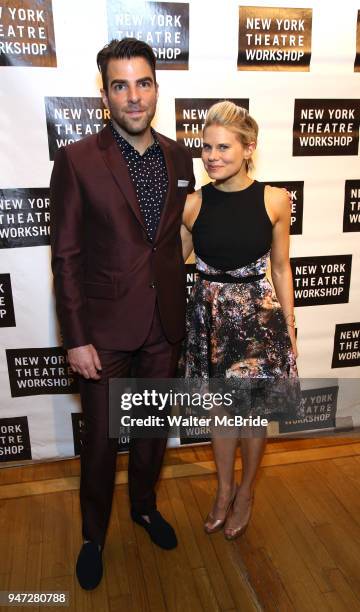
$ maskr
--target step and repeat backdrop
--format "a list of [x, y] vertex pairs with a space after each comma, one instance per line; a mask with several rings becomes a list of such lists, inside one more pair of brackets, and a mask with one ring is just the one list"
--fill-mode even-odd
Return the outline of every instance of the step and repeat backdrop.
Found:
[[[248, 108], [261, 126], [253, 176], [272, 185], [286, 187], [292, 194], [291, 259], [294, 281], [300, 375], [307, 381], [302, 391], [306, 417], [273, 427], [273, 434], [284, 435], [352, 430], [360, 425], [360, 240], [360, 176], [359, 153], [360, 84], [360, 22], [358, 2], [347, 0], [330, 9], [327, 0], [245, 1], [192, 0], [185, 2], [102, 0], [3, 0], [0, 4], [0, 89], [1, 93], [0, 208], [0, 466], [22, 461], [67, 457], [78, 454], [82, 423], [76, 379], [66, 360], [55, 315], [49, 248], [49, 181], [56, 149], [101, 130], [107, 118], [99, 97], [100, 82], [95, 60], [98, 50], [113, 37], [135, 36], [151, 44], [157, 57], [160, 94], [154, 128], [186, 145], [192, 155], [198, 188], [208, 180], [201, 163], [202, 127], [210, 104], [224, 97]], [[197, 431], [189, 431], [169, 443], [176, 446], [196, 440]], [[119, 437], [119, 451], [128, 449], [128, 431]], [[194, 281], [194, 264], [188, 263], [188, 292]]]

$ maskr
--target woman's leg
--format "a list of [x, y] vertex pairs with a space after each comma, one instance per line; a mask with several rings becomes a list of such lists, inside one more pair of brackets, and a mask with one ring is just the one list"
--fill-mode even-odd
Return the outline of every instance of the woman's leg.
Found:
[[262, 459], [266, 444], [266, 428], [262, 427], [250, 428], [252, 427], [243, 427], [240, 436], [242, 463], [242, 473], [241, 482], [239, 488], [243, 494], [252, 495], [255, 483], [256, 476]]
[[263, 455], [266, 444], [266, 428], [255, 428], [243, 427], [240, 435], [241, 443], [242, 469], [242, 476], [233, 505], [231, 514], [226, 522], [224, 534], [230, 538], [235, 537], [244, 531], [250, 519], [255, 481], [257, 474]]
[[222, 507], [228, 503], [234, 489], [234, 469], [236, 449], [238, 438], [238, 431], [235, 430], [234, 437], [226, 437], [219, 435], [214, 436], [212, 440], [212, 444], [217, 472], [218, 484], [218, 488], [215, 506], [215, 511], [218, 506], [221, 514], [220, 506]]
[[226, 435], [223, 429], [214, 428], [212, 436], [212, 445], [217, 472], [218, 484], [217, 493], [213, 507], [211, 511], [208, 515], [204, 525], [206, 533], [212, 533], [219, 530], [223, 526], [235, 494], [236, 486], [234, 480], [234, 468], [236, 448], [238, 439], [238, 429], [233, 428], [230, 433], [226, 427]]

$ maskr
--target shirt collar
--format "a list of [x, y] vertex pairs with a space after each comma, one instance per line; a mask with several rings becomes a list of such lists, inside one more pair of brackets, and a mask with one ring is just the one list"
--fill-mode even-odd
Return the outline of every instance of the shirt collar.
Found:
[[[111, 120], [109, 122], [110, 128], [115, 139], [118, 144], [123, 151], [134, 151], [139, 155], [140, 155], [138, 151], [117, 131], [113, 124]], [[151, 133], [153, 137], [154, 142], [147, 148], [143, 155], [154, 150], [155, 151], [160, 147], [159, 142], [157, 138], [155, 130], [150, 126]]]

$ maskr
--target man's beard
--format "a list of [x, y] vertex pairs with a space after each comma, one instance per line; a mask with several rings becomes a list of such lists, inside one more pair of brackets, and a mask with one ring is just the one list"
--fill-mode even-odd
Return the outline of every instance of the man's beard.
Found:
[[154, 112], [149, 114], [146, 110], [145, 114], [138, 123], [128, 118], [124, 112], [119, 116], [116, 112], [115, 114], [111, 113], [111, 117], [122, 130], [131, 135], [136, 135], [144, 133], [150, 126], [153, 118], [155, 114], [155, 108]]

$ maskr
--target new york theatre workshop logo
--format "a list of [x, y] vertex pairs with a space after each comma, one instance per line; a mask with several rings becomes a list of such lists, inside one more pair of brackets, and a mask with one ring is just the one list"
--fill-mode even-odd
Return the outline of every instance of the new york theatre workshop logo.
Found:
[[[202, 131], [204, 126], [207, 113], [210, 107], [214, 104], [224, 99], [212, 98], [201, 98], [196, 99], [192, 98], [175, 98], [176, 122], [176, 137], [177, 141], [183, 144], [190, 151], [193, 158], [200, 158], [203, 144]], [[245, 98], [240, 99], [228, 98], [234, 103], [249, 110], [249, 99]]]
[[126, 37], [132, 37], [143, 41], [151, 46], [157, 59], [157, 70], [188, 70], [189, 64], [189, 4], [180, 2], [149, 2], [142, 0], [107, 0], [107, 5], [109, 40], [114, 38], [119, 39]]
[[56, 67], [56, 56], [52, 4], [52, 0], [5, 0], [0, 7], [0, 66], [47, 67]]

